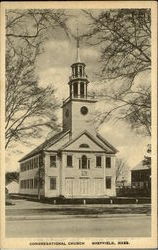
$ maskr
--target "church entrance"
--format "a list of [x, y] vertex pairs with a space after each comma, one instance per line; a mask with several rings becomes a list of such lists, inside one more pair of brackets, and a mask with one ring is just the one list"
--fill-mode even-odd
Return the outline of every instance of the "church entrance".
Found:
[[89, 195], [87, 196], [91, 195], [90, 180], [91, 179], [85, 178], [74, 179], [72, 178], [66, 178], [65, 181], [65, 192], [66, 196], [72, 197], [79, 196], [84, 196]]
[[86, 177], [82, 177], [78, 178], [66, 178], [65, 181], [65, 195], [72, 198], [75, 197], [85, 197], [96, 196], [96, 197], [104, 194], [104, 179], [102, 178], [91, 179]]
[[86, 195], [90, 194], [90, 180], [88, 179], [80, 179], [80, 187], [79, 194], [82, 195]]

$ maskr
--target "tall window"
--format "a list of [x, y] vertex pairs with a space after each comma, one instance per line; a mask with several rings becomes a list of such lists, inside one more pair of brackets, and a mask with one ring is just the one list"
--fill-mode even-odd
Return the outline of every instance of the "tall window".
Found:
[[96, 156], [96, 166], [97, 168], [101, 168], [102, 164], [102, 157], [100, 156]]
[[74, 97], [77, 97], [78, 95], [78, 83], [74, 83]]
[[56, 155], [51, 155], [50, 158], [50, 167], [56, 167]]
[[106, 168], [111, 168], [111, 157], [106, 157]]
[[84, 83], [82, 81], [80, 84], [80, 97], [84, 97]]
[[89, 158], [88, 160], [86, 155], [83, 155], [81, 159], [79, 159], [79, 169], [90, 169], [90, 160]]
[[82, 169], [87, 169], [87, 156], [83, 155], [82, 158]]
[[72, 159], [72, 155], [67, 155], [67, 167], [73, 167]]
[[50, 177], [50, 190], [56, 190], [56, 177]]
[[111, 189], [111, 176], [107, 176], [106, 179], [106, 189]]

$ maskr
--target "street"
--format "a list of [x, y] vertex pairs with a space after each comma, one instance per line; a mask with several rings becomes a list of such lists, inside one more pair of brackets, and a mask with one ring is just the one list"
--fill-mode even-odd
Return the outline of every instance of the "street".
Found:
[[146, 215], [138, 216], [132, 216], [120, 217], [114, 218], [116, 217], [104, 218], [68, 218], [70, 217], [65, 218], [49, 220], [20, 220], [6, 221], [6, 237], [20, 237], [18, 238], [25, 237], [150, 237], [151, 231], [151, 217]]

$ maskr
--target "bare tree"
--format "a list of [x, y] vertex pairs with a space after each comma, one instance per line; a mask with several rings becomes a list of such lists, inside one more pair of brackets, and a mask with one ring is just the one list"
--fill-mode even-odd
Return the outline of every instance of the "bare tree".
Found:
[[54, 34], [57, 29], [61, 29], [62, 34], [68, 34], [67, 31], [66, 24], [67, 16], [63, 10], [53, 10], [49, 9], [39, 10], [28, 9], [26, 10], [8, 10], [6, 13], [6, 127], [6, 149], [12, 141], [18, 141], [32, 137], [38, 137], [43, 126], [46, 126], [57, 130], [57, 120], [55, 112], [59, 105], [54, 95], [54, 90], [52, 86], [45, 87], [39, 87], [38, 80], [35, 70], [36, 60], [43, 49], [42, 45], [44, 41]]
[[132, 90], [132, 89], [127, 91], [122, 95], [117, 94], [117, 90], [116, 89], [112, 96], [109, 92], [106, 95], [106, 90], [101, 92], [102, 91], [97, 91], [96, 96], [97, 94], [100, 99], [105, 100], [105, 108], [104, 112], [100, 113], [100, 111], [95, 118], [98, 124], [101, 125], [105, 120], [112, 119], [116, 121], [120, 120], [124, 120], [128, 122], [130, 125], [132, 129], [133, 129], [138, 133], [144, 134], [150, 136], [151, 134], [151, 91], [150, 87], [146, 86], [139, 86], [136, 90]]
[[19, 182], [19, 172], [15, 171], [13, 172], [6, 172], [5, 175], [5, 183], [7, 184], [13, 181]]
[[144, 156], [143, 163], [143, 165], [145, 165], [149, 167], [150, 169], [151, 167], [151, 160], [152, 162], [151, 155], [151, 144], [148, 144], [147, 146], [147, 150]]
[[36, 179], [38, 191], [37, 194], [38, 200], [42, 199], [41, 198], [41, 191], [45, 182], [45, 176], [46, 176], [44, 164], [43, 159], [43, 154], [41, 153], [39, 160], [39, 167], [36, 173]]
[[122, 181], [127, 181], [127, 179], [129, 172], [129, 167], [126, 162], [126, 161], [120, 158], [117, 158], [116, 161], [116, 177], [115, 182]]
[[116, 84], [114, 88], [110, 91], [101, 92], [106, 101], [112, 100], [110, 101], [114, 103], [112, 107], [102, 115], [102, 121], [108, 117], [117, 114], [116, 118], [125, 119], [131, 124], [132, 128], [136, 128], [138, 132], [144, 133], [150, 136], [151, 132], [151, 121], [150, 88], [149, 83], [142, 80], [141, 86], [134, 87], [134, 85], [136, 78], [145, 72], [150, 76], [151, 64], [151, 46], [150, 42], [151, 38], [151, 16], [150, 9], [115, 9], [113, 10], [107, 10], [99, 12], [100, 13], [90, 10], [84, 10], [84, 12], [90, 19], [90, 29], [83, 35], [91, 46], [96, 46], [100, 51], [100, 78], [105, 81], [107, 89], [109, 84], [112, 86], [114, 82], [120, 82], [123, 84]]

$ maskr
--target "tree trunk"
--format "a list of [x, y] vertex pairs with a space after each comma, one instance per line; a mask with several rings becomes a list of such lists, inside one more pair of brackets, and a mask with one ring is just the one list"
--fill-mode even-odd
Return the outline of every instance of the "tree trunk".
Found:
[[40, 180], [41, 182], [40, 177], [40, 167], [39, 165], [38, 176], [38, 200], [40, 200]]
[[40, 200], [40, 184], [39, 182], [38, 189], [38, 200]]

